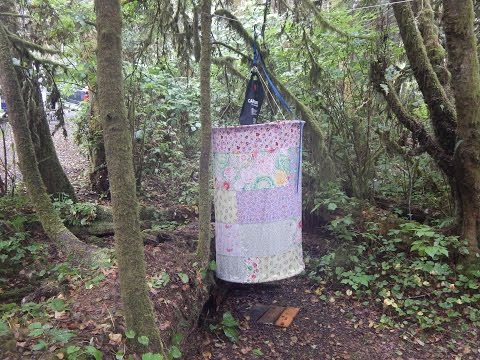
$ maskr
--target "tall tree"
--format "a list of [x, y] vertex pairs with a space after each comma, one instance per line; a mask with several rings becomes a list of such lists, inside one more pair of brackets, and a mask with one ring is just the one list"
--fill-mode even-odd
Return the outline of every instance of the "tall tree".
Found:
[[[17, 69], [17, 74], [19, 81], [23, 86], [23, 95], [27, 112], [27, 118], [32, 137], [36, 157], [39, 170], [43, 181], [49, 194], [65, 193], [75, 200], [76, 196], [74, 190], [61, 165], [58, 158], [51, 135], [39, 84], [38, 76], [30, 76], [32, 63], [35, 63], [38, 69], [42, 67], [40, 60], [32, 55], [29, 43], [16, 38], [14, 53], [15, 57], [27, 65], [26, 69]], [[14, 2], [9, 0], [0, 3], [0, 19], [4, 24], [7, 30], [14, 34], [18, 33], [17, 18], [13, 16], [1, 16], [2, 13], [11, 14], [17, 14]], [[42, 47], [38, 46], [34, 49], [42, 52]]]
[[200, 117], [201, 115], [201, 149], [199, 179], [199, 239], [197, 251], [197, 255], [205, 266], [208, 261], [210, 256], [211, 234], [211, 214], [210, 167], [211, 137], [211, 96], [210, 92], [211, 64], [211, 51], [212, 47], [210, 38], [212, 18], [211, 11], [211, 0], [203, 0], [201, 7], [201, 29], [202, 33], [201, 42], [200, 69], [200, 82], [201, 104]]
[[162, 345], [151, 302], [146, 281], [146, 271], [143, 242], [140, 234], [138, 202], [136, 195], [133, 162], [132, 145], [124, 100], [124, 92], [122, 70], [122, 20], [119, 0], [95, 0], [97, 23], [97, 79], [99, 112], [103, 125], [106, 157], [109, 174], [116, 247], [120, 279], [120, 288], [127, 328], [134, 331], [138, 336], [148, 336], [150, 348], [155, 351], [161, 351]]
[[447, 46], [449, 69], [452, 75], [452, 88], [455, 100], [457, 120], [457, 137], [454, 151], [455, 167], [455, 174], [458, 186], [459, 200], [461, 207], [461, 235], [469, 241], [472, 251], [478, 252], [480, 235], [480, 77], [476, 35], [474, 29], [475, 14], [472, 0], [457, 1], [449, 0], [444, 0], [444, 24]]
[[19, 165], [27, 191], [41, 223], [46, 233], [59, 249], [68, 255], [74, 256], [78, 261], [87, 264], [93, 264], [96, 259], [95, 248], [89, 246], [82, 242], [67, 229], [53, 207], [40, 174], [28, 125], [26, 109], [16, 72], [12, 60], [11, 43], [2, 22], [0, 22], [0, 85], [6, 101], [18, 155]]
[[[456, 1], [444, 1], [444, 24], [447, 47], [448, 72], [443, 66], [444, 54], [438, 34], [433, 23], [432, 9], [428, 0], [423, 1], [423, 7], [417, 10], [421, 20], [417, 23], [410, 3], [397, 3], [391, 0], [407, 56], [413, 73], [428, 109], [433, 133], [429, 132], [420, 119], [416, 118], [402, 103], [394, 85], [385, 78], [386, 65], [383, 59], [373, 67], [372, 76], [399, 121], [411, 132], [413, 137], [420, 144], [420, 150], [429, 154], [447, 178], [456, 203], [460, 236], [468, 240], [470, 252], [467, 261], [474, 259], [479, 250], [480, 229], [479, 225], [480, 191], [480, 112], [478, 108], [480, 100], [480, 85], [477, 46], [474, 31], [474, 16], [472, 0]], [[453, 89], [453, 100], [450, 94], [450, 82]]]

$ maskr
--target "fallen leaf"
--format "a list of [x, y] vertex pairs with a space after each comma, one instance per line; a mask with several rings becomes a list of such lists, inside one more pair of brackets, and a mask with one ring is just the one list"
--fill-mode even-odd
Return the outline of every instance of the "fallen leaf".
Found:
[[422, 340], [418, 339], [415, 339], [415, 343], [416, 341], [419, 345], [424, 346], [425, 344]]
[[170, 321], [166, 321], [162, 323], [161, 322], [160, 327], [159, 325], [160, 330], [165, 330], [171, 326], [171, 325]]
[[68, 318], [68, 313], [65, 311], [55, 311], [54, 314], [54, 318], [58, 320], [62, 320]]
[[109, 333], [109, 338], [111, 341], [112, 342], [116, 344], [120, 344], [122, 340], [122, 334]]
[[249, 347], [245, 347], [245, 348], [240, 349], [240, 352], [244, 355], [248, 354], [251, 350], [253, 348]]
[[212, 358], [212, 353], [208, 351], [204, 352], [203, 353], [203, 358], [207, 360], [208, 360]]

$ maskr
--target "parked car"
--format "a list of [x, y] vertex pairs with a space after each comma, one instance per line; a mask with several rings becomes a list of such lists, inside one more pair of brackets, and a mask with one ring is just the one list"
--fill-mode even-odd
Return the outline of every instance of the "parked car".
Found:
[[66, 102], [71, 103], [78, 105], [80, 102], [84, 101], [88, 101], [88, 90], [86, 89], [77, 89], [79, 90], [75, 90], [74, 93], [65, 99]]

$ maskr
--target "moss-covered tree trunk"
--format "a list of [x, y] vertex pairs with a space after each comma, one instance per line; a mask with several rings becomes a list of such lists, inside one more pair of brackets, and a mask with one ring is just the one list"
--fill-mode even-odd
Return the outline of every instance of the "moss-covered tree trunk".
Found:
[[89, 99], [89, 108], [88, 127], [89, 137], [88, 135], [90, 167], [90, 174], [89, 176], [91, 189], [99, 194], [105, 195], [109, 193], [109, 182], [108, 173], [103, 135], [103, 129], [101, 120], [99, 116], [98, 101], [95, 91], [91, 91]]
[[[42, 179], [49, 194], [66, 193], [71, 199], [75, 200], [76, 196], [73, 188], [60, 163], [55, 149], [50, 131], [39, 84], [37, 78], [29, 79], [23, 70], [18, 70], [17, 74], [19, 81], [24, 87], [24, 98], [27, 111], [27, 118], [34, 145], [34, 149]], [[0, 19], [11, 33], [16, 34], [18, 30], [17, 22], [17, 18], [10, 16], [0, 17]], [[14, 1], [6, 0], [0, 3], [0, 13], [5, 13], [16, 14], [17, 12]], [[22, 52], [18, 50], [14, 51], [15, 56], [20, 59], [22, 58]]]
[[19, 165], [27, 191], [41, 223], [46, 233], [59, 249], [79, 262], [92, 265], [95, 261], [95, 248], [87, 245], [76, 238], [65, 226], [54, 209], [42, 180], [37, 164], [33, 144], [28, 126], [27, 115], [16, 72], [12, 60], [11, 44], [4, 28], [0, 22], [0, 85], [9, 110], [9, 117], [17, 149]]
[[448, 63], [452, 77], [452, 88], [455, 101], [457, 116], [457, 137], [454, 155], [455, 159], [455, 172], [459, 194], [462, 206], [461, 213], [461, 236], [468, 240], [472, 259], [479, 249], [478, 241], [480, 237], [480, 78], [476, 36], [474, 30], [474, 17], [473, 0], [458, 1], [452, 0], [444, 0], [444, 26], [447, 44], [448, 58]]
[[202, 33], [201, 42], [200, 70], [201, 120], [201, 148], [199, 182], [199, 240], [197, 250], [197, 255], [204, 266], [207, 264], [210, 256], [211, 232], [211, 202], [210, 179], [211, 126], [211, 90], [210, 86], [211, 68], [211, 40], [210, 38], [212, 17], [211, 14], [211, 0], [203, 0], [201, 7], [201, 29]]
[[36, 157], [38, 163], [38, 167], [43, 181], [49, 194], [56, 194], [63, 193], [68, 195], [71, 199], [76, 200], [75, 191], [63, 169], [58, 158], [51, 134], [39, 84], [34, 78], [29, 84], [29, 99], [26, 99], [28, 106], [28, 113], [27, 115]]
[[[418, 141], [424, 151], [432, 157], [447, 178], [456, 202], [460, 228], [459, 234], [469, 242], [470, 256], [466, 258], [467, 262], [473, 259], [479, 250], [480, 182], [480, 82], [477, 47], [474, 32], [474, 21], [473, 4], [471, 0], [462, 1], [444, 0], [444, 23], [447, 45], [449, 72], [442, 66], [444, 62], [438, 34], [433, 23], [432, 9], [428, 0], [420, 11], [421, 18], [418, 24], [409, 3], [397, 3], [391, 0], [406, 53], [414, 75], [429, 111], [433, 134], [429, 133], [420, 119], [415, 118], [402, 104], [394, 86], [385, 79], [384, 72], [386, 65], [373, 66], [372, 77], [380, 88], [382, 82], [387, 84], [388, 91], [381, 90], [383, 94], [399, 121], [412, 132], [413, 137]], [[453, 100], [449, 92], [450, 81], [453, 92]], [[383, 72], [383, 76], [377, 77], [377, 74]]]
[[139, 336], [148, 336], [150, 350], [161, 351], [162, 345], [147, 287], [143, 242], [140, 232], [138, 202], [136, 196], [133, 164], [132, 143], [125, 109], [122, 69], [122, 45], [121, 41], [122, 27], [120, 4], [119, 0], [95, 0], [97, 23], [97, 79], [99, 112], [103, 127], [107, 165], [110, 177], [110, 187], [117, 256], [119, 269], [121, 294], [127, 328], [134, 331]]

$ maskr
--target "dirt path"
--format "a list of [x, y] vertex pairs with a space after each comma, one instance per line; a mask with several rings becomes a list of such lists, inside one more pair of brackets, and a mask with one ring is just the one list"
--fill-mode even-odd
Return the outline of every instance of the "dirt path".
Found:
[[[75, 189], [77, 193], [91, 193], [85, 190], [87, 186], [88, 167], [89, 165], [85, 155], [73, 139], [75, 126], [72, 121], [76, 113], [72, 111], [65, 112], [67, 137], [64, 136], [62, 129], [57, 130], [53, 138], [59, 160], [64, 170]], [[10, 125], [7, 123], [5, 127], [5, 140], [7, 152], [7, 161], [9, 172], [15, 176], [17, 182], [22, 178], [18, 165], [12, 165], [19, 160], [14, 154], [13, 139], [13, 134]], [[56, 121], [51, 121], [49, 124], [51, 132], [53, 132], [57, 123]], [[2, 175], [3, 173], [4, 155], [2, 149], [1, 159]]]
[[[71, 119], [75, 116], [75, 112], [68, 112], [66, 115], [66, 122], [67, 138], [63, 134], [62, 129], [58, 130], [53, 137], [53, 139], [59, 160], [67, 176], [72, 183], [77, 193], [80, 192], [84, 192], [88, 185], [88, 174], [89, 164], [87, 158], [78, 145], [74, 142], [74, 131], [75, 127]], [[53, 131], [55, 123], [51, 123], [50, 126], [52, 131]]]

